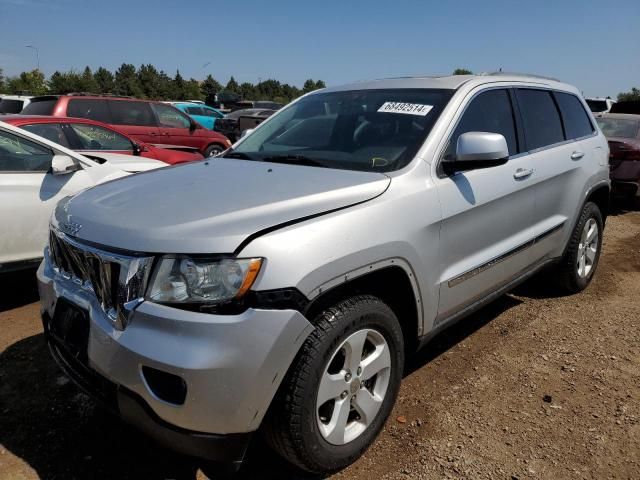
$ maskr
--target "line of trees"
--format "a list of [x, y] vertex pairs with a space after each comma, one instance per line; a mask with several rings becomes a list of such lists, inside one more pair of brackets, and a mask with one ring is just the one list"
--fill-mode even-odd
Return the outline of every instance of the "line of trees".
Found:
[[41, 71], [37, 70], [23, 72], [16, 76], [5, 78], [0, 68], [0, 93], [37, 95], [50, 94], [63, 94], [73, 92], [84, 92], [120, 95], [159, 100], [203, 100], [210, 94], [225, 92], [230, 92], [240, 95], [243, 99], [254, 100], [270, 100], [282, 103], [286, 103], [307, 92], [326, 87], [322, 80], [308, 79], [301, 88], [280, 82], [274, 79], [268, 79], [255, 84], [248, 82], [238, 83], [232, 76], [225, 86], [209, 74], [202, 82], [193, 78], [185, 79], [178, 71], [172, 76], [150, 64], [142, 65], [138, 68], [131, 64], [123, 63], [114, 73], [103, 67], [93, 71], [87, 66], [82, 72], [70, 71], [64, 72], [56, 71], [47, 79]]

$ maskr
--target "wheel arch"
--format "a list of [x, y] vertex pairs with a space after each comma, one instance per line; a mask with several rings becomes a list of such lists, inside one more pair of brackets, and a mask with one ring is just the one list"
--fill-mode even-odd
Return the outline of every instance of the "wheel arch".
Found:
[[597, 185], [588, 192], [585, 203], [592, 202], [596, 204], [600, 210], [602, 215], [603, 223], [605, 222], [609, 212], [610, 204], [610, 185], [607, 183], [603, 183]]
[[415, 350], [418, 345], [418, 338], [423, 335], [423, 311], [420, 291], [415, 275], [410, 266], [405, 260], [398, 258], [392, 258], [362, 267], [327, 282], [313, 290], [309, 296], [310, 300], [305, 312], [306, 317], [311, 321], [325, 309], [344, 299], [355, 295], [368, 294], [375, 296], [388, 305], [396, 315], [401, 325], [407, 351]]

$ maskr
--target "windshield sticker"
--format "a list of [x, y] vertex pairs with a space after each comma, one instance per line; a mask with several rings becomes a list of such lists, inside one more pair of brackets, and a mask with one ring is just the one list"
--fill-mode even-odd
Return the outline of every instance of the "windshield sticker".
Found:
[[415, 115], [422, 116], [426, 116], [434, 106], [430, 105], [418, 104], [399, 102], [386, 102], [376, 111], [384, 113], [394, 113]]

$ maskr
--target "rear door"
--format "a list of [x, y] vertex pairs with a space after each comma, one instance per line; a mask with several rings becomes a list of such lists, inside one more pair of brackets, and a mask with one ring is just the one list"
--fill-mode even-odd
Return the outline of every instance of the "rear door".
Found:
[[15, 262], [34, 259], [42, 257], [47, 237], [49, 219], [54, 208], [59, 200], [89, 185], [88, 174], [83, 170], [62, 175], [53, 175], [49, 173], [54, 152], [49, 148], [11, 132], [0, 130], [0, 225], [0, 265]]
[[196, 134], [197, 130], [190, 128], [192, 123], [191, 119], [185, 114], [176, 108], [167, 104], [157, 103], [153, 103], [152, 105], [158, 120], [158, 123], [162, 139], [161, 143], [167, 145], [173, 145], [188, 146], [200, 149], [203, 142], [201, 137]]
[[584, 200], [585, 188], [588, 183], [589, 172], [599, 171], [597, 166], [589, 167], [599, 156], [595, 150], [599, 146], [595, 136], [596, 130], [584, 108], [582, 101], [572, 94], [542, 89], [526, 88], [518, 88], [516, 92], [525, 135], [526, 147], [530, 155], [534, 172], [531, 177], [531, 182], [535, 191], [535, 205], [533, 221], [536, 240], [532, 250], [533, 261], [539, 261], [561, 255], [568, 236], [572, 230], [577, 211]]
[[454, 155], [458, 137], [464, 133], [473, 131], [499, 133], [505, 137], [509, 150], [509, 159], [505, 165], [447, 175], [440, 172], [435, 180], [443, 215], [441, 230], [440, 300], [437, 323], [450, 317], [514, 278], [531, 264], [528, 246], [534, 235], [531, 228], [534, 205], [534, 195], [528, 173], [532, 169], [531, 160], [522, 150], [522, 139], [516, 127], [513, 96], [507, 88], [493, 88], [476, 93], [466, 105], [449, 139], [444, 158]]
[[128, 100], [108, 100], [112, 121], [111, 123], [128, 135], [143, 142], [152, 144], [163, 143], [154, 113], [151, 109], [149, 102]]

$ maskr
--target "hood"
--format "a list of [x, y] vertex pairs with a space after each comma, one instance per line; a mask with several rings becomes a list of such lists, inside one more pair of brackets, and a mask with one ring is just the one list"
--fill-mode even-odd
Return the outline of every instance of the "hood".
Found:
[[77, 238], [116, 248], [149, 253], [233, 253], [247, 237], [257, 232], [311, 216], [346, 207], [372, 199], [384, 192], [390, 183], [390, 178], [381, 173], [361, 172], [230, 159], [217, 158], [206, 161], [190, 163], [126, 177], [94, 187], [60, 204], [56, 210], [54, 224], [64, 223], [82, 225], [76, 234]]
[[161, 161], [167, 164], [173, 164], [194, 161], [201, 160], [204, 158], [197, 149], [186, 149], [183, 147], [177, 147], [169, 146], [159, 147], [151, 145], [147, 145], [148, 151], [143, 153], [143, 156], [150, 158], [150, 157]]
[[158, 160], [137, 156], [122, 154], [102, 152], [90, 152], [83, 155], [99, 163], [106, 163], [123, 171], [133, 173], [147, 171], [166, 166], [166, 163]]

